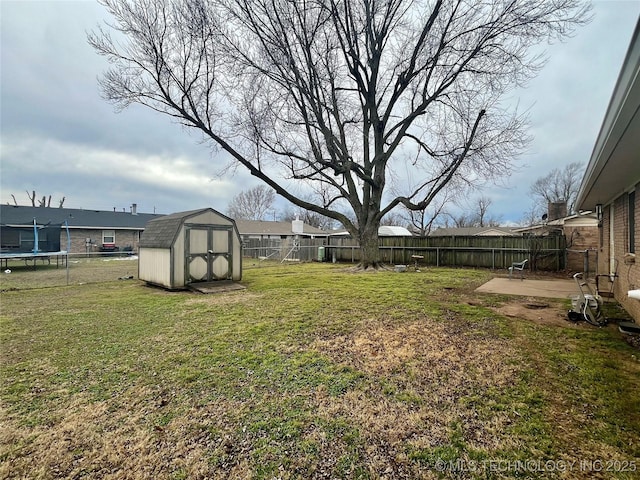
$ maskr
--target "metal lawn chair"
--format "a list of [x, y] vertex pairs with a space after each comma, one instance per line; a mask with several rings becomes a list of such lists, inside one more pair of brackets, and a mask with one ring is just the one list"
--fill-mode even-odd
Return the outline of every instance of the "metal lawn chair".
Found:
[[520, 271], [520, 277], [522, 281], [524, 278], [524, 272], [523, 274], [527, 261], [528, 263], [528, 259], [523, 260], [525, 261], [519, 262], [514, 262], [509, 268], [509, 279], [513, 278], [512, 277], [513, 272], [516, 270]]

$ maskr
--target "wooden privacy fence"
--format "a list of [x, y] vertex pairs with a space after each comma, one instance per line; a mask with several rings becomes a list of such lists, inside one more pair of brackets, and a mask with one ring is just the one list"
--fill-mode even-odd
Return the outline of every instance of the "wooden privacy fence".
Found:
[[[528, 259], [532, 270], [564, 271], [566, 264], [566, 242], [564, 236], [529, 237], [475, 236], [457, 236], [455, 237], [380, 237], [381, 260], [385, 263], [411, 265], [416, 261], [412, 256], [423, 256], [418, 261], [420, 265], [447, 266], [460, 266], [499, 269], [506, 269], [513, 263]], [[361, 253], [357, 242], [350, 238], [328, 237], [325, 248], [325, 260], [344, 262], [359, 262]]]
[[[423, 256], [419, 261], [419, 265], [476, 267], [481, 268], [506, 269], [513, 263], [528, 259], [532, 270], [560, 271], [565, 269], [568, 263], [565, 236], [529, 237], [501, 237], [457, 236], [455, 237], [379, 237], [381, 260], [385, 263], [411, 265], [415, 263], [414, 255]], [[350, 237], [326, 237], [294, 239], [290, 237], [282, 239], [245, 239], [243, 246], [243, 256], [253, 258], [268, 258], [273, 260], [359, 262], [361, 258], [358, 242]]]

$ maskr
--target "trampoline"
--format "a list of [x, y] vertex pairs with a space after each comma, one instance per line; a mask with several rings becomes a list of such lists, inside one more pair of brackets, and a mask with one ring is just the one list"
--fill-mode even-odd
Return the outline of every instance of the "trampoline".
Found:
[[[68, 253], [70, 249], [70, 235], [68, 225], [66, 221], [62, 224], [52, 224], [38, 225], [35, 219], [22, 225], [0, 225], [0, 238], [1, 242], [0, 255], [0, 269], [7, 269], [11, 260], [24, 261], [27, 267], [31, 261], [35, 270], [39, 260], [50, 265], [53, 257], [56, 261], [56, 267], [68, 265]], [[60, 232], [64, 225], [67, 241], [66, 250], [61, 249]]]

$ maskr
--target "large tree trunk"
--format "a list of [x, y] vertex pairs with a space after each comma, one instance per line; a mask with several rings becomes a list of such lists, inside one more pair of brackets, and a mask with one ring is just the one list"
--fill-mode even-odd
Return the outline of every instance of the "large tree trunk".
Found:
[[372, 268], [376, 269], [381, 266], [379, 245], [378, 232], [378, 225], [371, 225], [361, 230], [359, 240], [361, 252], [361, 257], [360, 268], [365, 269]]

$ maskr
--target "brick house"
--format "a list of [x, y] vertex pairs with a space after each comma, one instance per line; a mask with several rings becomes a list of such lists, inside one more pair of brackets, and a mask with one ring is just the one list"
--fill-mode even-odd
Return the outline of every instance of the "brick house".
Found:
[[592, 212], [582, 212], [580, 213], [553, 219], [540, 224], [514, 229], [515, 233], [544, 236], [549, 235], [564, 235], [566, 239], [566, 270], [573, 272], [585, 272], [589, 277], [597, 272], [597, 261], [598, 239], [599, 233], [597, 215]]
[[636, 320], [640, 322], [640, 301], [630, 297], [630, 291], [640, 290], [640, 259], [636, 260], [640, 242], [640, 126], [640, 22], [638, 22], [633, 35], [598, 136], [578, 194], [577, 207], [581, 210], [591, 210], [597, 213], [599, 229], [598, 240], [598, 280], [604, 280], [607, 285], [601, 286], [600, 290], [609, 290], [613, 279], [613, 295]]
[[129, 212], [105, 211], [62, 208], [50, 208], [26, 206], [0, 205], [0, 243], [3, 252], [28, 250], [25, 245], [33, 244], [33, 229], [34, 221], [40, 226], [49, 224], [60, 225], [60, 246], [63, 251], [67, 249], [67, 239], [65, 221], [68, 225], [71, 243], [70, 253], [90, 253], [104, 251], [112, 251], [116, 249], [137, 251], [141, 232], [148, 221], [162, 215], [138, 213], [134, 204]]

